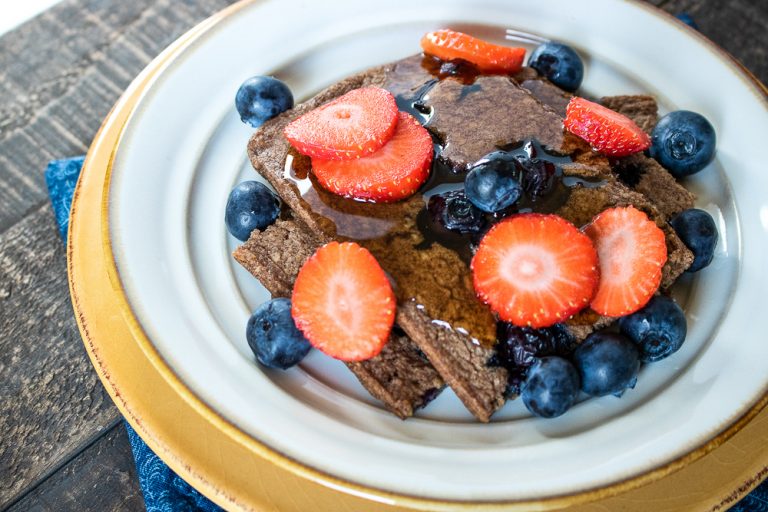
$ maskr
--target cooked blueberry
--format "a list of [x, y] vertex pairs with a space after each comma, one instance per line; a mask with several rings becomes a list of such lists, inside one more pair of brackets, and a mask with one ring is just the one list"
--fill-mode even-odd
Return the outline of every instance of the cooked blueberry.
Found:
[[508, 368], [515, 366], [526, 367], [535, 363], [538, 358], [551, 355], [566, 356], [570, 354], [575, 343], [574, 339], [563, 325], [557, 324], [551, 327], [537, 329], [529, 327], [519, 327], [508, 323], [504, 323], [499, 326], [496, 350], [500, 364]]
[[719, 237], [716, 225], [711, 215], [705, 211], [698, 209], [688, 209], [677, 215], [671, 222], [673, 228], [683, 242], [694, 253], [694, 261], [686, 272], [695, 272], [709, 265], [714, 257], [714, 253]]
[[515, 166], [514, 159], [508, 158], [485, 158], [471, 168], [465, 179], [465, 194], [474, 205], [481, 210], [490, 213], [498, 212], [514, 204], [521, 196], [522, 188], [515, 174]]
[[576, 369], [568, 360], [555, 356], [540, 358], [530, 369], [524, 386], [522, 390], [522, 400], [529, 411], [536, 416], [551, 418], [559, 416], [566, 412], [574, 403], [578, 395], [580, 384], [579, 375]]
[[620, 334], [601, 332], [591, 334], [574, 352], [574, 363], [579, 372], [581, 379], [581, 389], [586, 393], [592, 396], [603, 396], [613, 394], [619, 394], [628, 388], [634, 387], [639, 369], [640, 363], [638, 349], [630, 340]]
[[708, 120], [699, 114], [689, 111], [682, 110], [668, 113], [660, 119], [652, 133], [652, 143], [650, 149], [650, 155], [654, 158], [674, 176], [678, 178], [694, 174], [700, 171], [713, 160], [716, 146], [716, 135], [713, 127]]
[[525, 383], [529, 369], [529, 367], [513, 367], [508, 369], [508, 375], [507, 386], [505, 392], [505, 396], [509, 399], [513, 399], [522, 393], [522, 389]]
[[664, 296], [654, 296], [644, 308], [619, 320], [620, 331], [636, 344], [640, 352], [640, 359], [644, 362], [654, 362], [665, 358], [677, 351], [682, 345], [686, 336], [687, 328], [686, 319], [684, 313], [678, 304], [671, 298]]
[[235, 103], [236, 108], [243, 122], [257, 128], [268, 120], [293, 107], [294, 101], [291, 91], [285, 83], [273, 77], [267, 76], [256, 76], [248, 79], [241, 85], [236, 94]]
[[434, 222], [449, 230], [461, 233], [479, 233], [484, 227], [486, 222], [483, 212], [474, 206], [462, 191], [457, 190], [431, 196], [428, 203], [428, 211]]
[[533, 51], [529, 58], [528, 65], [536, 70], [550, 81], [564, 90], [572, 92], [580, 87], [584, 74], [583, 62], [577, 53], [569, 46], [554, 42], [548, 42], [540, 45]]
[[258, 307], [254, 312], [247, 323], [246, 334], [247, 342], [261, 364], [271, 368], [288, 369], [302, 360], [310, 350], [311, 346], [296, 326], [291, 315], [291, 301], [286, 298], [278, 298], [265, 303]]
[[227, 202], [225, 212], [225, 224], [231, 235], [242, 241], [246, 241], [254, 229], [263, 230], [274, 222], [279, 217], [281, 202], [277, 195], [263, 184], [255, 181], [245, 181], [236, 186], [230, 193]]
[[536, 158], [529, 158], [519, 157], [515, 160], [521, 165], [521, 186], [531, 199], [545, 196], [551, 192], [555, 184], [558, 171], [557, 166], [553, 163], [549, 161]]

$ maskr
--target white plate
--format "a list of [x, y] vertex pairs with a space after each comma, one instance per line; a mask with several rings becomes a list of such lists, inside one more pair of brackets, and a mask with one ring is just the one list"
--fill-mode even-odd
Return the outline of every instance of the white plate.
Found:
[[[167, 67], [147, 91], [127, 125], [115, 158], [109, 196], [109, 232], [122, 284], [141, 327], [182, 382], [223, 417], [272, 448], [308, 466], [364, 486], [423, 497], [463, 500], [511, 500], [540, 498], [598, 488], [647, 472], [704, 445], [748, 410], [766, 392], [768, 348], [757, 320], [765, 316], [765, 278], [768, 175], [763, 170], [763, 139], [768, 130], [765, 99], [733, 63], [678, 24], [634, 3], [599, 0], [590, 3], [589, 14], [569, 0], [468, 2], [459, 0], [397, 1], [375, 4], [342, 0], [318, 3], [287, 0], [256, 2], [215, 27]], [[414, 418], [401, 422], [368, 395], [342, 364], [314, 352], [299, 368], [286, 372], [266, 371], [257, 366], [243, 336], [250, 310], [269, 297], [262, 287], [228, 256], [236, 244], [223, 227], [224, 206], [229, 191], [238, 181], [255, 178], [244, 153], [251, 130], [240, 122], [233, 108], [234, 91], [246, 77], [270, 73], [288, 82], [298, 100], [353, 72], [418, 52], [418, 40], [425, 31], [449, 25], [500, 42], [507, 27], [562, 40], [578, 48], [586, 62], [585, 93], [595, 96], [639, 92], [654, 93], [665, 110], [683, 108], [703, 113], [719, 133], [717, 160], [686, 184], [718, 221], [721, 239], [713, 264], [676, 290], [689, 318], [689, 338], [677, 355], [642, 369], [637, 387], [621, 398], [586, 399], [558, 420], [533, 419], [518, 402], [508, 403], [490, 425], [477, 424], [449, 390]]]

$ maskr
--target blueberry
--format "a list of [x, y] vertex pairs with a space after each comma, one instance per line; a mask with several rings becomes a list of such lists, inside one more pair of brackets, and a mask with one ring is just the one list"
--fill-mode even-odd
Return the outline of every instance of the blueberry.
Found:
[[230, 234], [241, 241], [246, 241], [254, 229], [262, 230], [275, 222], [279, 215], [281, 204], [280, 199], [271, 190], [261, 183], [254, 181], [246, 181], [239, 184], [231, 191], [227, 201], [225, 212], [225, 223]]
[[682, 345], [686, 336], [687, 328], [686, 319], [684, 313], [678, 304], [670, 298], [665, 296], [654, 296], [644, 308], [619, 320], [619, 325], [621, 332], [635, 343], [640, 351], [640, 359], [644, 362], [653, 362], [661, 360], [676, 352]]
[[516, 160], [521, 168], [521, 184], [528, 197], [534, 200], [539, 197], [547, 196], [554, 188], [558, 172], [558, 167], [550, 161], [533, 158], [518, 157]]
[[512, 324], [503, 323], [498, 328], [498, 342], [496, 346], [496, 353], [500, 364], [508, 368], [515, 366], [526, 367], [533, 365], [538, 358], [551, 355], [568, 356], [576, 342], [564, 326], [557, 324], [551, 327], [537, 329], [529, 327], [519, 327]]
[[631, 341], [622, 335], [613, 333], [598, 332], [590, 335], [574, 352], [574, 363], [580, 374], [582, 390], [592, 396], [602, 396], [622, 393], [625, 389], [634, 387], [639, 369], [640, 363], [638, 349]]
[[694, 174], [700, 171], [714, 159], [716, 140], [715, 130], [708, 120], [699, 114], [688, 111], [682, 110], [669, 113], [661, 118], [652, 132], [652, 143], [650, 149], [650, 155], [654, 158], [674, 176], [678, 178]]
[[719, 235], [716, 225], [711, 215], [701, 209], [688, 209], [677, 215], [670, 223], [675, 231], [683, 242], [694, 253], [694, 261], [686, 272], [695, 272], [709, 265], [713, 258]]
[[448, 192], [443, 194], [433, 195], [429, 199], [427, 208], [434, 222], [449, 230], [461, 233], [477, 233], [482, 231], [486, 223], [483, 212], [474, 206], [462, 191], [457, 190]]
[[566, 359], [555, 356], [540, 358], [529, 371], [526, 382], [522, 390], [522, 400], [529, 411], [536, 416], [551, 418], [559, 416], [566, 412], [574, 403], [578, 395], [580, 384], [579, 374], [574, 366]]
[[490, 213], [498, 212], [514, 204], [520, 197], [522, 193], [522, 187], [516, 176], [514, 158], [503, 158], [487, 157], [480, 161], [472, 167], [465, 179], [465, 193], [468, 199], [480, 210]]
[[554, 42], [547, 42], [537, 47], [530, 56], [528, 65], [536, 70], [550, 81], [562, 89], [572, 92], [580, 87], [584, 74], [583, 62], [577, 53], [569, 46]]
[[258, 307], [254, 312], [247, 323], [246, 334], [247, 342], [261, 364], [271, 368], [288, 369], [302, 360], [310, 350], [311, 346], [296, 326], [291, 315], [291, 301], [286, 298], [278, 298], [265, 303]]
[[235, 103], [236, 108], [243, 122], [253, 127], [258, 127], [268, 120], [293, 107], [294, 103], [293, 95], [287, 85], [274, 77], [266, 76], [256, 76], [248, 79], [241, 85], [236, 94]]

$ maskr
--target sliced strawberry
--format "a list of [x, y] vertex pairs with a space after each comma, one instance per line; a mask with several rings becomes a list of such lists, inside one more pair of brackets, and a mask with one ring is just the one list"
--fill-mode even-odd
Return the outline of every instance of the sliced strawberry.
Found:
[[650, 138], [640, 127], [627, 117], [603, 106], [578, 97], [573, 97], [567, 106], [566, 117], [564, 124], [566, 129], [586, 141], [597, 151], [610, 156], [618, 157], [625, 156], [645, 150], [650, 146], [651, 142]]
[[381, 350], [388, 339], [394, 320], [396, 305], [394, 293], [387, 277], [372, 254], [367, 250], [354, 243], [331, 242], [317, 250], [302, 267], [295, 282], [292, 297], [292, 316], [297, 326], [313, 346], [330, 356], [345, 361], [360, 361], [376, 356]]
[[479, 297], [495, 311], [501, 319], [519, 326], [546, 327], [565, 320], [588, 304], [594, 293], [598, 280], [597, 254], [590, 240], [573, 225], [559, 216], [530, 213], [513, 216], [495, 225], [483, 238], [471, 263], [475, 290]]
[[584, 231], [592, 240], [598, 252], [600, 271], [600, 279], [597, 291], [591, 303], [592, 310], [606, 316], [617, 317], [632, 313], [642, 308], [650, 299], [659, 287], [662, 275], [662, 268], [667, 260], [667, 248], [663, 231], [641, 211], [631, 206], [608, 209], [597, 215]]
[[284, 134], [294, 148], [301, 153], [312, 157], [341, 160], [358, 158], [377, 151], [390, 139], [396, 127], [398, 110], [394, 97], [386, 90], [375, 87], [354, 90], [301, 116], [285, 127]]
[[390, 140], [378, 151], [368, 156], [353, 160], [327, 160], [312, 158], [312, 169], [320, 185], [324, 188], [336, 194], [347, 197], [374, 202], [391, 202], [405, 198], [413, 194], [428, 179], [433, 153], [433, 145], [429, 133], [409, 114], [400, 112], [396, 131]]
[[501, 46], [493, 44], [460, 32], [446, 29], [426, 33], [421, 40], [421, 46], [424, 52], [443, 60], [462, 59], [474, 64], [480, 72], [491, 73], [515, 73], [521, 69], [525, 54], [525, 48]]

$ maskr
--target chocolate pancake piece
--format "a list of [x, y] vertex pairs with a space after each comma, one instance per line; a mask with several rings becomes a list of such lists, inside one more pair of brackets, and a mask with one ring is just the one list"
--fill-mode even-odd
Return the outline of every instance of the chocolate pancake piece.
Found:
[[416, 301], [411, 300], [399, 305], [396, 318], [398, 323], [406, 332], [411, 333], [414, 340], [467, 408], [482, 422], [488, 422], [492, 414], [506, 402], [507, 372], [499, 367], [489, 366], [489, 349], [466, 340], [467, 336], [435, 322]]
[[[366, 361], [345, 363], [364, 387], [376, 398], [383, 402], [388, 409], [402, 419], [412, 416], [417, 409], [426, 405], [441, 392], [445, 384], [439, 374], [425, 358], [413, 341], [396, 327], [379, 355]], [[274, 297], [290, 297], [294, 282], [302, 265], [325, 241], [302, 225], [292, 220], [280, 220], [262, 232], [254, 231], [248, 241], [236, 249], [233, 254], [236, 260], [260, 281]]]
[[[473, 414], [484, 422], [503, 404], [507, 370], [489, 365], [494, 354], [495, 322], [490, 310], [475, 298], [466, 257], [424, 238], [416, 227], [425, 199], [419, 194], [397, 204], [362, 204], [332, 195], [314, 184], [309, 159], [293, 152], [281, 132], [295, 118], [352, 89], [367, 86], [382, 86], [396, 94], [401, 110], [410, 107], [443, 146], [441, 161], [451, 170], [461, 170], [499, 146], [534, 138], [561, 154], [570, 155], [574, 163], [562, 165], [564, 174], [580, 182], [571, 188], [566, 200], [553, 211], [581, 226], [607, 207], [631, 204], [642, 209], [665, 230], [670, 257], [664, 272], [665, 287], [690, 265], [691, 255], [667, 225], [663, 216], [643, 194], [631, 190], [614, 178], [607, 158], [595, 152], [582, 140], [562, 130], [562, 116], [507, 76], [481, 76], [467, 83], [455, 78], [436, 79], [421, 64], [422, 56], [414, 56], [388, 65], [377, 67], [339, 82], [304, 103], [266, 123], [250, 138], [248, 153], [254, 168], [274, 186], [301, 226], [311, 235], [319, 239], [353, 240], [368, 248], [394, 280], [399, 304], [397, 321]], [[567, 322], [568, 329], [578, 340], [615, 320], [586, 310]]]
[[654, 97], [649, 95], [620, 95], [600, 98], [599, 103], [608, 108], [624, 115], [631, 119], [646, 133], [650, 134], [658, 121], [658, 106]]
[[352, 89], [367, 86], [382, 86], [395, 91], [401, 96], [418, 94], [412, 84], [422, 84], [430, 75], [420, 65], [422, 56], [415, 56], [389, 65], [377, 67], [339, 82], [314, 97], [264, 124], [249, 141], [248, 152], [254, 168], [269, 181], [295, 216], [309, 231], [327, 239], [354, 240], [370, 250], [396, 283], [395, 292], [401, 304], [413, 298], [426, 307], [429, 315], [401, 326], [416, 343], [436, 337], [423, 334], [443, 329], [447, 333], [440, 338], [457, 346], [448, 352], [436, 352], [427, 345], [419, 346], [436, 368], [453, 366], [453, 362], [433, 359], [447, 353], [475, 353], [474, 378], [467, 382], [456, 378], [463, 371], [440, 373], [473, 414], [482, 421], [486, 421], [505, 400], [476, 400], [471, 397], [487, 394], [486, 387], [496, 388], [498, 383], [506, 382], [506, 369], [487, 365], [494, 354], [495, 320], [489, 309], [476, 298], [471, 281], [468, 265], [458, 254], [436, 243], [425, 246], [416, 226], [418, 212], [423, 209], [424, 201], [419, 195], [395, 204], [361, 204], [331, 194], [314, 185], [308, 172], [308, 160], [292, 151], [282, 133], [285, 126], [295, 118]]
[[[656, 207], [659, 212], [668, 220], [684, 210], [694, 206], [695, 195], [679, 184], [675, 178], [655, 160], [641, 153], [617, 159], [613, 163], [613, 170], [622, 182], [630, 188], [645, 195]], [[617, 96], [601, 98], [600, 102], [605, 106], [625, 115], [631, 119], [650, 135], [658, 120], [658, 107], [656, 101], [652, 96], [642, 95], [633, 96]]]
[[525, 67], [519, 72], [512, 76], [518, 84], [523, 88], [528, 90], [532, 95], [542, 103], [550, 107], [559, 115], [564, 118], [566, 115], [566, 109], [568, 104], [573, 96], [572, 94], [561, 89], [545, 78], [540, 75], [535, 69], [529, 67]]

